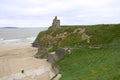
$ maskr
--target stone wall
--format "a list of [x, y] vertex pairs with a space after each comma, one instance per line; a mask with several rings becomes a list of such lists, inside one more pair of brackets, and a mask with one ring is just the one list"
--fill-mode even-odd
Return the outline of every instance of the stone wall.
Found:
[[53, 20], [52, 26], [50, 27], [54, 28], [52, 27], [56, 28], [59, 28], [60, 26], [60, 20], [57, 19], [57, 16], [55, 16], [55, 18]]

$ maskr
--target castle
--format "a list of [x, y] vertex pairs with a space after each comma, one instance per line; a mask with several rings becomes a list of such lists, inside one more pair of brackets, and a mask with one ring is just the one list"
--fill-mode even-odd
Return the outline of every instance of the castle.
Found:
[[53, 20], [52, 26], [50, 27], [55, 28], [60, 28], [60, 20], [57, 19], [57, 16], [55, 16], [55, 18]]

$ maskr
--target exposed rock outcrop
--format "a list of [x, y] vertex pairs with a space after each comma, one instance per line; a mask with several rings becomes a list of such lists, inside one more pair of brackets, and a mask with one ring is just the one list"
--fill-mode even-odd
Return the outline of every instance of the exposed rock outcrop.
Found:
[[36, 58], [40, 58], [40, 56], [47, 53], [47, 51], [45, 50], [40, 50], [38, 47], [38, 52], [33, 56]]
[[38, 47], [38, 42], [36, 40], [32, 43], [32, 47]]
[[54, 63], [64, 56], [68, 50], [69, 49], [59, 48], [58, 49], [57, 48], [55, 52], [48, 53], [47, 61], [51, 63], [52, 64], [52, 68], [54, 72], [54, 73], [59, 74], [59, 71], [57, 67], [56, 68], [56, 64], [55, 66]]
[[48, 58], [47, 57], [48, 62], [53, 63], [54, 63], [58, 60], [64, 56], [67, 51], [68, 50], [63, 48], [59, 48], [57, 49], [55, 50], [57, 51], [49, 53]]
[[73, 33], [77, 33], [76, 32], [80, 33], [84, 33], [85, 32], [85, 28], [84, 28], [80, 27], [82, 28], [75, 29]]
[[[85, 28], [76, 28], [73, 32], [69, 32], [69, 33], [65, 31], [65, 32], [57, 34], [54, 36], [53, 36], [50, 34], [45, 34], [44, 36], [40, 37], [41, 39], [39, 41], [39, 45], [38, 47], [38, 42], [36, 40], [33, 44], [33, 46], [37, 47], [39, 48], [37, 54], [36, 53], [35, 57], [40, 57], [41, 54], [48, 53], [50, 49], [53, 49], [56, 45], [57, 43], [58, 47], [60, 45], [60, 41], [64, 40], [65, 39], [72, 34], [76, 33], [80, 33], [81, 34], [80, 38], [81, 36], [81, 40], [86, 41], [88, 42], [86, 43], [90, 43], [90, 36], [86, 34]], [[64, 55], [62, 53], [64, 52], [62, 52], [63, 50], [59, 48], [59, 49], [56, 50], [55, 53], [58, 53], [57, 57], [58, 56]], [[60, 52], [61, 54], [59, 55]]]

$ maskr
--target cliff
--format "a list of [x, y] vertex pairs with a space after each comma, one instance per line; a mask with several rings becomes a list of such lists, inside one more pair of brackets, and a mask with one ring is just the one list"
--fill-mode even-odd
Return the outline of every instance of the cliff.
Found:
[[[63, 53], [70, 49], [70, 48], [74, 47], [78, 47], [84, 44], [88, 44], [86, 43], [90, 44], [89, 43], [90, 36], [86, 34], [86, 30], [84, 29], [87, 29], [81, 26], [79, 27], [73, 27], [75, 26], [71, 27], [67, 27], [63, 26], [60, 28], [51, 28], [45, 31], [41, 32], [40, 33], [37, 37], [33, 45], [34, 46], [38, 47], [38, 53], [34, 56], [36, 57], [43, 56], [41, 57], [46, 56], [41, 54], [44, 54], [49, 53], [50, 55], [50, 53], [55, 51], [55, 53], [57, 53], [56, 50], [61, 50], [62, 47], [63, 51], [62, 49]], [[60, 54], [59, 52], [58, 54], [55, 55], [58, 55], [59, 58]]]
[[[97, 72], [94, 71], [95, 68], [96, 70], [98, 64], [94, 65], [95, 64], [94, 61], [90, 60], [91, 62], [87, 62], [88, 61], [89, 53], [88, 55], [89, 51], [91, 55], [94, 55], [89, 58], [95, 60], [97, 61], [95, 56], [99, 56], [97, 58], [101, 58], [102, 60], [101, 55], [102, 55], [106, 55], [102, 53], [106, 52], [107, 54], [111, 48], [113, 45], [117, 47], [113, 48], [113, 49], [117, 51], [116, 56], [118, 52], [118, 46], [119, 45], [120, 39], [120, 24], [105, 24], [107, 25], [101, 24], [103, 25], [90, 25], [84, 26], [62, 26], [59, 28], [49, 28], [48, 30], [40, 32], [37, 37], [33, 45], [37, 47], [38, 47], [38, 51], [35, 56], [35, 57], [40, 58], [47, 58], [49, 62], [50, 62], [56, 65], [60, 69], [60, 73], [64, 74], [62, 80], [67, 80], [65, 79], [71, 80], [75, 79], [75, 75], [77, 76], [76, 80], [83, 79], [85, 74], [81, 73], [82, 72], [77, 72], [76, 68], [77, 69], [81, 71], [79, 68], [83, 69], [78, 65], [80, 64], [84, 69], [85, 65], [88, 66], [89, 66], [90, 69], [93, 69], [91, 72], [91, 78], [88, 77], [84, 80], [92, 79], [93, 80], [97, 79]], [[90, 71], [87, 67], [86, 69], [85, 67], [84, 73], [85, 71], [87, 75], [87, 76], [90, 75], [86, 71], [88, 69], [88, 71], [88, 72]], [[108, 78], [104, 77], [99, 78], [102, 79], [109, 79], [109, 76]], [[98, 75], [100, 75], [105, 74], [104, 72], [101, 74], [99, 71]], [[112, 52], [111, 54], [115, 52], [112, 49], [111, 53]], [[109, 57], [105, 57], [105, 58], [107, 61]], [[73, 75], [71, 78], [70, 73], [74, 74]], [[81, 78], [77, 75], [81, 75], [82, 76]], [[108, 65], [106, 61], [106, 63], [102, 62], [107, 65]], [[100, 63], [99, 66], [102, 65], [102, 63]], [[96, 76], [92, 76], [92, 72], [94, 75]], [[55, 71], [58, 73], [58, 70]], [[90, 67], [93, 65], [94, 67]], [[97, 54], [93, 54], [95, 53], [97, 53]], [[84, 56], [84, 57], [82, 56], [83, 54]], [[86, 65], [88, 64], [90, 64], [90, 65]], [[110, 48], [108, 48], [109, 46]], [[102, 50], [103, 52], [101, 52]], [[119, 57], [115, 57], [117, 58]], [[113, 59], [112, 57], [111, 59]], [[84, 65], [83, 63], [84, 61]], [[118, 69], [117, 67], [116, 69]], [[105, 73], [107, 74], [109, 73]], [[115, 74], [117, 74], [116, 72]], [[92, 52], [93, 50], [93, 53]]]
[[[112, 42], [114, 40], [119, 37], [119, 31], [116, 30], [119, 30], [119, 26], [120, 26], [119, 24], [112, 24], [114, 25], [110, 24], [112, 25], [97, 25], [81, 26], [61, 26], [61, 28], [51, 28], [45, 31], [40, 32], [37, 37], [34, 43], [33, 44], [34, 47], [38, 47], [38, 52], [37, 54], [39, 55], [43, 53], [47, 53], [52, 52], [59, 48], [64, 48], [65, 50], [69, 50], [70, 48], [83, 46], [84, 45], [88, 45], [92, 47], [96, 47], [101, 45], [104, 44]], [[40, 56], [35, 56], [38, 57]]]

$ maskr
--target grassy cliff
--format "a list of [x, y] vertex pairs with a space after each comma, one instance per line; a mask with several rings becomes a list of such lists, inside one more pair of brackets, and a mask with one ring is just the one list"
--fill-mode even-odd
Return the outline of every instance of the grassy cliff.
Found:
[[79, 26], [61, 26], [61, 28], [52, 28], [42, 32], [41, 31], [36, 40], [36, 41], [38, 44], [39, 49], [43, 50], [41, 49], [47, 50], [47, 52], [51, 52], [55, 50], [60, 47], [65, 48], [70, 48], [70, 51], [65, 56], [55, 63], [58, 67], [62, 76], [61, 80], [120, 80], [120, 58], [119, 60], [120, 52], [120, 24], [110, 24], [106, 25], [97, 25]]

